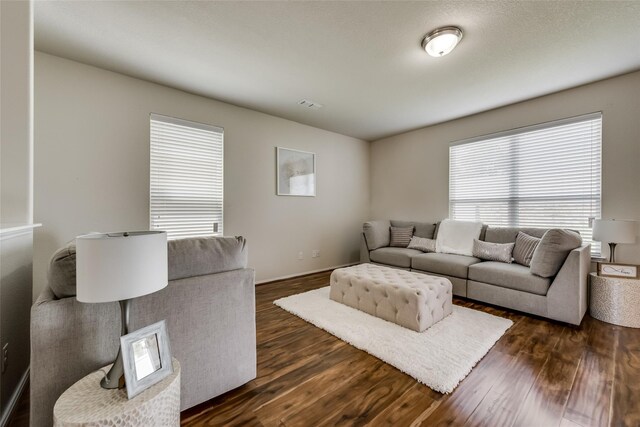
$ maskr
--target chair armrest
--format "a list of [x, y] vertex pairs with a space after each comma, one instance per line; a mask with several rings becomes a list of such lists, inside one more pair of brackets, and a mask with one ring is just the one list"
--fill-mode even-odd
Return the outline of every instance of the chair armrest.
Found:
[[375, 221], [368, 221], [363, 224], [363, 231], [366, 244], [369, 250], [374, 250], [381, 247], [389, 246], [390, 242], [390, 221], [386, 220], [379, 220]]
[[591, 261], [590, 254], [591, 244], [586, 244], [571, 251], [551, 285], [547, 294], [547, 305], [549, 317], [575, 325], [579, 325], [586, 312], [588, 306], [587, 295], [587, 287], [588, 277]]

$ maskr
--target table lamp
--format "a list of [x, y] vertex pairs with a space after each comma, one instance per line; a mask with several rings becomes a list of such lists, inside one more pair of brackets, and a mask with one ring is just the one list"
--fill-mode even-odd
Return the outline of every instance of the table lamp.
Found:
[[608, 243], [610, 248], [609, 262], [615, 262], [615, 249], [617, 244], [624, 243], [630, 244], [635, 243], [637, 230], [635, 221], [595, 219], [593, 226], [593, 240]]
[[[131, 299], [153, 293], [166, 287], [168, 283], [167, 234], [163, 231], [142, 231], [84, 235], [76, 237], [76, 264], [77, 300], [84, 303], [94, 303], [119, 302], [121, 311], [121, 335], [129, 334], [129, 309]], [[124, 387], [123, 377], [124, 373], [121, 349], [119, 348], [115, 362], [101, 382], [102, 388], [111, 389]]]

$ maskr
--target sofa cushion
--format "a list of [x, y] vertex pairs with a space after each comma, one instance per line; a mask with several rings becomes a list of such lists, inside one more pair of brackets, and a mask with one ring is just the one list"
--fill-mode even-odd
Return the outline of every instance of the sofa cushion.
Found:
[[[245, 239], [241, 237], [203, 237], [199, 238], [187, 238], [168, 241], [168, 279], [173, 280], [223, 272], [247, 267], [248, 251]], [[74, 240], [55, 252], [51, 260], [48, 272], [48, 286], [58, 299], [76, 296], [76, 246]]]
[[532, 274], [529, 268], [515, 263], [510, 264], [492, 261], [489, 261], [469, 266], [469, 280], [485, 283], [511, 289], [539, 295], [546, 295], [551, 283], [550, 279], [537, 276]]
[[68, 243], [54, 253], [50, 261], [47, 276], [48, 284], [52, 292], [59, 299], [74, 296], [76, 295], [76, 246], [75, 240]]
[[416, 236], [431, 239], [435, 237], [436, 224], [428, 222], [415, 222], [411, 221], [391, 220], [389, 224], [393, 227], [414, 227], [414, 231], [413, 235]]
[[370, 257], [371, 261], [383, 264], [391, 265], [393, 266], [407, 268], [411, 267], [411, 258], [416, 255], [423, 254], [419, 250], [404, 248], [385, 247], [370, 251]]
[[173, 280], [198, 276], [245, 268], [248, 263], [248, 248], [246, 240], [242, 237], [201, 237], [197, 238], [187, 238], [168, 241], [168, 280]]
[[541, 239], [534, 237], [520, 231], [517, 236], [515, 241], [515, 245], [513, 251], [513, 257], [515, 262], [524, 266], [529, 267], [535, 250], [539, 243]]
[[486, 242], [474, 239], [473, 256], [485, 260], [495, 261], [508, 263], [512, 263], [512, 255], [515, 243], [506, 243], [502, 244], [498, 243]]
[[446, 219], [441, 222], [438, 228], [438, 234], [436, 240], [436, 251], [442, 253], [456, 254], [461, 255], [472, 256], [473, 248], [473, 240], [479, 238], [484, 224], [479, 222], [459, 221]]
[[538, 276], [546, 278], [555, 276], [561, 268], [570, 251], [581, 246], [582, 242], [581, 236], [577, 233], [573, 231], [561, 229], [551, 229], [544, 234], [533, 255], [531, 262], [531, 273]]
[[435, 252], [436, 248], [436, 241], [432, 239], [419, 237], [418, 236], [414, 236], [407, 247], [411, 249], [415, 249], [419, 250], [423, 252]]
[[396, 227], [390, 226], [390, 241], [389, 246], [394, 247], [399, 247], [406, 248], [409, 244], [413, 235], [414, 226], [406, 227]]
[[376, 221], [368, 221], [363, 224], [363, 231], [367, 245], [369, 250], [374, 250], [378, 248], [389, 246], [390, 240], [390, 221], [384, 220], [380, 220]]
[[480, 239], [488, 242], [499, 243], [514, 243], [519, 232], [522, 232], [532, 237], [541, 238], [548, 229], [539, 228], [517, 227], [489, 227], [486, 230], [484, 239]]
[[469, 266], [481, 262], [478, 258], [461, 255], [437, 253], [427, 253], [413, 256], [411, 266], [414, 269], [429, 272], [466, 279]]

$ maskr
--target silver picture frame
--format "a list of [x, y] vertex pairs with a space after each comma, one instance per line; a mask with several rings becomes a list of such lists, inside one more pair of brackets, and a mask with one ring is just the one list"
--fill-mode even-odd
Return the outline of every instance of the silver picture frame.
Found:
[[291, 196], [316, 197], [316, 153], [281, 147], [276, 147], [276, 194], [279, 196]]
[[131, 399], [145, 390], [172, 374], [173, 370], [170, 344], [165, 320], [150, 325], [139, 329], [120, 338], [124, 369], [125, 382], [128, 398]]

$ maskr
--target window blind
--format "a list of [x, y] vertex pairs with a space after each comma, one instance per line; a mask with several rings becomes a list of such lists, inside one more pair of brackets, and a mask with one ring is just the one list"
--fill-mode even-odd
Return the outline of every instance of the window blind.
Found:
[[549, 228], [553, 227], [573, 229], [579, 231], [584, 241], [592, 243], [592, 254], [600, 255], [600, 243], [592, 241], [592, 218], [600, 218], [601, 200], [601, 147], [602, 119], [601, 112], [514, 130], [458, 142], [450, 145], [450, 183], [449, 187], [450, 217], [461, 220], [480, 221], [493, 226], [508, 226]]
[[151, 113], [150, 122], [150, 229], [167, 231], [168, 239], [203, 236], [222, 235], [223, 231], [223, 129], [212, 126], [159, 115]]

